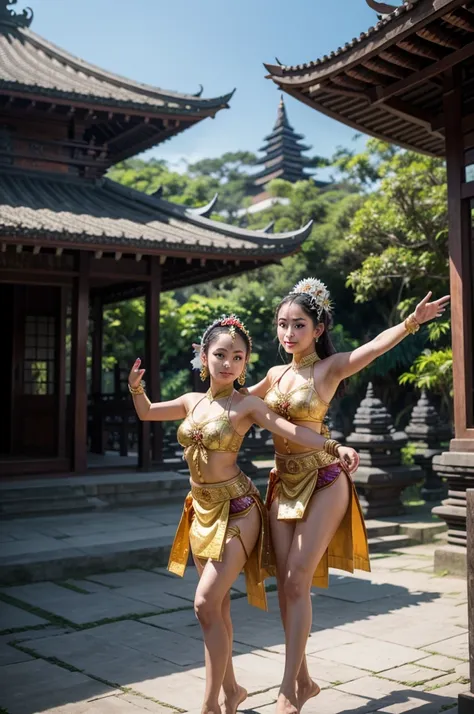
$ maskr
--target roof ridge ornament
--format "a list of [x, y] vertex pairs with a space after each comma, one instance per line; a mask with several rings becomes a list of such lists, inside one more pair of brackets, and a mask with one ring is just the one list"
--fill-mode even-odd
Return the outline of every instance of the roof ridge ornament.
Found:
[[393, 5], [388, 4], [383, 2], [379, 2], [375, 0], [366, 0], [367, 5], [373, 10], [382, 15], [392, 14], [391, 13], [398, 9], [399, 6]]
[[18, 0], [0, 0], [0, 25], [8, 25], [10, 26], [26, 28], [30, 26], [34, 15], [33, 10], [29, 7], [25, 8], [21, 13], [17, 13], [12, 9], [8, 9], [8, 6], [16, 5]]

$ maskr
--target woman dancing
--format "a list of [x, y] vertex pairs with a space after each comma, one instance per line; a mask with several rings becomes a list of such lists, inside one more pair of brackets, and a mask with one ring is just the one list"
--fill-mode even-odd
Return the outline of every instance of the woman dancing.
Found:
[[322, 449], [331, 462], [338, 458], [352, 471], [358, 466], [358, 456], [353, 449], [340, 446], [309, 429], [292, 424], [270, 410], [260, 398], [243, 396], [234, 390], [234, 380], [243, 385], [251, 348], [251, 339], [244, 325], [233, 315], [214, 321], [205, 332], [201, 342], [202, 380], [210, 374], [210, 388], [206, 394], [190, 393], [168, 402], [151, 403], [145, 393], [142, 378], [145, 372], [137, 358], [129, 374], [129, 385], [138, 417], [142, 420], [184, 420], [178, 430], [178, 438], [189, 466], [191, 486], [172, 548], [168, 568], [179, 576], [184, 574], [190, 547], [200, 578], [195, 597], [194, 608], [203, 632], [205, 648], [206, 683], [202, 714], [222, 714], [233, 714], [248, 694], [236, 681], [232, 665], [232, 624], [230, 614], [230, 587], [244, 568], [248, 599], [251, 604], [266, 610], [265, 580], [270, 562], [270, 550], [268, 532], [265, 522], [266, 511], [256, 488], [237, 466], [237, 456], [246, 433], [255, 422], [283, 439], [289, 439], [307, 449]]
[[[310, 593], [311, 586], [328, 587], [328, 566], [352, 572], [356, 569], [370, 571], [366, 530], [354, 485], [348, 477], [339, 478], [342, 471], [340, 464], [330, 456], [328, 446], [322, 451], [310, 451], [274, 431], [275, 466], [270, 475], [266, 501], [270, 516], [270, 528], [276, 561], [279, 602], [285, 632], [286, 650], [285, 670], [277, 702], [277, 714], [297, 714], [308, 699], [319, 694], [319, 686], [310, 678], [305, 655], [306, 643], [311, 630], [312, 612]], [[331, 400], [344, 379], [358, 372], [399, 343], [408, 335], [417, 331], [421, 324], [443, 313], [450, 296], [429, 303], [431, 292], [418, 304], [413, 314], [399, 324], [384, 331], [371, 341], [350, 352], [337, 354], [330, 339], [331, 307], [329, 292], [322, 282], [312, 277], [299, 282], [281, 302], [276, 311], [277, 336], [280, 343], [292, 359], [291, 365], [271, 367], [264, 380], [243, 392], [261, 397], [271, 410], [293, 423], [303, 425], [319, 433], [324, 432], [323, 422]]]

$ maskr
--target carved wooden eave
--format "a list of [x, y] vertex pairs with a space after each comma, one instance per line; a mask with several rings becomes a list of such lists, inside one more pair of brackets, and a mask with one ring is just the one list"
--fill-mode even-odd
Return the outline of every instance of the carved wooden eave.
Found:
[[269, 76], [279, 88], [315, 109], [359, 131], [429, 155], [445, 156], [443, 89], [443, 74], [462, 62], [464, 75], [463, 120], [466, 126], [474, 123], [474, 3], [461, 0], [412, 0], [396, 7], [367, 0], [376, 12], [387, 13], [371, 28], [333, 52], [309, 63], [293, 66], [267, 65]]

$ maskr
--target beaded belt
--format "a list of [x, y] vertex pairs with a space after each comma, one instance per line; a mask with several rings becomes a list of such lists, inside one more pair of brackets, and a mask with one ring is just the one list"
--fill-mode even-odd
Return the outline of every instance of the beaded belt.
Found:
[[220, 503], [247, 495], [252, 491], [252, 485], [247, 476], [241, 471], [236, 477], [226, 482], [203, 484], [205, 485], [192, 484], [191, 489], [192, 497], [199, 503], [206, 505]]
[[296, 474], [313, 469], [320, 469], [337, 462], [339, 460], [322, 450], [318, 450], [307, 453], [286, 455], [275, 453], [275, 464], [278, 472], [292, 474]]

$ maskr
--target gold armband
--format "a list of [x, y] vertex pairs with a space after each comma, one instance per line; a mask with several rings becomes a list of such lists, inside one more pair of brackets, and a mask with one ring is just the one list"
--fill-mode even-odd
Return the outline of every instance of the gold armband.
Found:
[[414, 313], [412, 313], [405, 319], [404, 324], [405, 328], [409, 334], [413, 334], [417, 332], [420, 328], [420, 324], [416, 318]]
[[135, 396], [145, 394], [145, 383], [142, 379], [137, 387], [132, 387], [128, 382], [128, 388], [131, 394]]
[[339, 458], [338, 454], [338, 450], [341, 445], [340, 443], [335, 440], [331, 439], [327, 439], [324, 444], [324, 451], [330, 455], [336, 458]]

